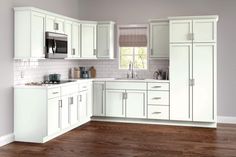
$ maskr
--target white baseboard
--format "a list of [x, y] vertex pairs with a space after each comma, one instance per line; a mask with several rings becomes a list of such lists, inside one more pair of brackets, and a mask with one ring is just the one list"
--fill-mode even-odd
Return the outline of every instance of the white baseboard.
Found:
[[217, 122], [220, 123], [232, 124], [236, 124], [236, 117], [222, 116], [218, 116], [217, 118]]
[[14, 141], [14, 134], [13, 133], [11, 134], [5, 135], [0, 137], [0, 147], [10, 143]]

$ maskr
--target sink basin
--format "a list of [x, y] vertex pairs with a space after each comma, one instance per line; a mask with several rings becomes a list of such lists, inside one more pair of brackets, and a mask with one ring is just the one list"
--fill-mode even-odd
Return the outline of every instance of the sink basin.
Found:
[[116, 80], [144, 80], [146, 79], [140, 78], [116, 78]]

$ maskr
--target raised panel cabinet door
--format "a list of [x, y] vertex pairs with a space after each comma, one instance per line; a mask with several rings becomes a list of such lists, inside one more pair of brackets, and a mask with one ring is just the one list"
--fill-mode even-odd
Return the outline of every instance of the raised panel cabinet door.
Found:
[[209, 44], [194, 44], [193, 47], [193, 77], [194, 81], [193, 92], [193, 121], [206, 122], [212, 122], [215, 120], [214, 95], [214, 60], [216, 52], [216, 49], [215, 44], [211, 44], [207, 43]]
[[109, 58], [110, 49], [109, 45], [110, 41], [109, 42], [110, 38], [110, 25], [108, 24], [98, 24], [97, 27], [97, 57], [100, 58]]
[[70, 125], [73, 125], [77, 123], [79, 118], [78, 115], [79, 115], [78, 112], [78, 105], [77, 98], [77, 94], [75, 94], [69, 97], [69, 103], [68, 101], [69, 105], [69, 115], [70, 121], [69, 119]]
[[69, 97], [67, 96], [65, 96], [61, 98], [61, 129], [65, 129], [70, 126], [69, 110]]
[[104, 109], [105, 105], [105, 82], [94, 82], [93, 87], [93, 116], [105, 116], [105, 107]]
[[68, 40], [67, 47], [68, 56], [69, 58], [73, 55], [72, 48], [72, 22], [68, 21], [65, 22], [65, 28], [64, 26], [65, 33], [67, 36], [67, 42]]
[[124, 96], [125, 90], [106, 90], [106, 116], [111, 117], [125, 117], [125, 101]]
[[131, 118], [146, 118], [146, 91], [128, 91], [127, 89], [126, 93], [127, 91], [126, 104], [126, 117]]
[[192, 43], [192, 20], [171, 20], [169, 25], [170, 29], [170, 43]]
[[151, 23], [150, 26], [150, 58], [168, 58], [169, 56], [169, 23], [167, 22], [162, 22], [158, 23]]
[[200, 19], [202, 20], [198, 19], [200, 20], [193, 20], [193, 34], [194, 36], [193, 41], [196, 42], [216, 42], [216, 20], [210, 19]]
[[83, 91], [79, 93], [78, 97], [78, 101], [79, 107], [78, 106], [79, 117], [79, 121], [80, 123], [84, 123], [87, 119], [87, 91]]
[[55, 22], [54, 24], [55, 20], [55, 17], [51, 16], [46, 16], [46, 31], [49, 32], [55, 32]]
[[78, 57], [76, 58], [80, 57], [80, 24], [78, 23], [73, 23], [72, 28], [72, 51], [71, 53], [72, 57]]
[[44, 29], [45, 21], [45, 15], [43, 14], [33, 12], [32, 14], [31, 25], [31, 32], [32, 30], [31, 37], [31, 57], [34, 58], [45, 58], [45, 53], [44, 49], [45, 45], [45, 27]]
[[82, 42], [81, 47], [82, 47], [81, 50], [81, 57], [84, 58], [96, 58], [96, 52], [97, 54], [96, 45], [96, 24], [82, 24], [81, 29], [81, 44]]
[[190, 98], [191, 92], [190, 86], [191, 70], [191, 66], [190, 68], [192, 49], [192, 44], [171, 44], [170, 47], [170, 120], [179, 120], [188, 121], [192, 120], [192, 113], [191, 96]]
[[60, 131], [60, 104], [61, 102], [59, 98], [55, 98], [53, 99], [49, 99], [48, 102], [48, 109], [47, 116], [48, 118], [47, 123], [48, 121], [47, 126], [47, 136], [52, 135]]

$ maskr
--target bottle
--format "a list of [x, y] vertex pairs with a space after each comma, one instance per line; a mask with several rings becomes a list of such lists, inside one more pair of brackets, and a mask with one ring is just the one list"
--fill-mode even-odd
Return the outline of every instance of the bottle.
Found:
[[96, 70], [93, 66], [90, 68], [91, 78], [95, 78], [96, 76]]

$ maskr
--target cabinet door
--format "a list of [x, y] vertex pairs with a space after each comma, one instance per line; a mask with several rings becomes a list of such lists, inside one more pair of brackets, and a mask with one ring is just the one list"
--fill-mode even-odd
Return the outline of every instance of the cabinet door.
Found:
[[189, 81], [191, 77], [190, 73], [191, 73], [190, 61], [192, 52], [192, 44], [171, 44], [170, 47], [170, 119], [173, 120], [184, 120], [186, 121], [191, 120], [192, 116], [192, 108], [190, 94], [191, 96]]
[[31, 57], [34, 58], [45, 58], [45, 54], [44, 50], [45, 42], [44, 40], [45, 36], [45, 31], [44, 27], [45, 23], [45, 15], [43, 14], [33, 12], [32, 14], [31, 25], [31, 31], [34, 33], [31, 33]]
[[170, 23], [170, 42], [173, 43], [192, 43], [192, 20], [171, 20]]
[[193, 32], [194, 36], [193, 41], [196, 42], [216, 42], [216, 21], [214, 20], [204, 19], [200, 19], [202, 20], [193, 20]]
[[214, 44], [194, 44], [193, 47], [193, 79], [195, 80], [193, 88], [193, 121], [207, 122], [211, 122], [214, 121], [215, 117], [214, 112], [215, 114], [214, 107], [214, 60], [216, 49]]
[[68, 21], [65, 22], [65, 26], [64, 30], [65, 28], [65, 33], [67, 36], [68, 41], [67, 48], [68, 55], [69, 59], [73, 54], [72, 49], [72, 22]]
[[83, 91], [79, 93], [78, 99], [79, 109], [78, 107], [79, 113], [79, 119], [80, 123], [83, 123], [87, 121], [87, 91]]
[[169, 23], [167, 22], [161, 22], [159, 23], [151, 23], [150, 26], [150, 57], [153, 58], [168, 58], [169, 56]]
[[56, 98], [48, 100], [48, 111], [47, 115], [48, 119], [47, 129], [48, 127], [47, 133], [48, 137], [50, 135], [52, 135], [60, 131], [60, 124], [61, 126], [60, 121], [60, 100], [59, 98]]
[[82, 43], [81, 56], [83, 58], [96, 58], [96, 25], [94, 24], [82, 24], [81, 33], [81, 38], [82, 42], [80, 43]]
[[46, 31], [49, 32], [55, 32], [55, 26], [54, 21], [55, 23], [55, 17], [50, 16], [46, 16]]
[[68, 101], [69, 105], [69, 117], [70, 119], [69, 118], [70, 125], [73, 125], [77, 123], [79, 118], [78, 115], [78, 105], [77, 98], [77, 94], [75, 94], [69, 97], [69, 103]]
[[72, 56], [73, 57], [80, 57], [80, 24], [76, 23], [73, 23], [72, 28], [72, 54], [71, 52]]
[[110, 25], [108, 24], [98, 24], [97, 29], [97, 57], [100, 58], [109, 58], [110, 49], [109, 45], [110, 43], [109, 39], [110, 41]]
[[64, 96], [63, 98], [62, 96], [61, 103], [61, 129], [64, 129], [70, 126], [69, 111], [69, 98], [68, 96]]
[[105, 116], [104, 110], [105, 104], [105, 88], [104, 88], [105, 86], [105, 82], [94, 82], [93, 87], [93, 116]]
[[90, 116], [91, 118], [93, 112], [91, 111], [93, 111], [92, 107], [93, 107], [92, 103], [93, 99], [91, 98], [93, 98], [92, 83], [88, 83], [90, 84], [87, 84], [88, 91], [87, 92], [87, 118], [90, 119]]
[[131, 118], [146, 118], [146, 91], [125, 91], [127, 92], [126, 95], [127, 93], [126, 102], [126, 117]]
[[124, 98], [125, 90], [106, 90], [106, 116], [115, 117], [125, 117], [125, 100]]
[[56, 33], [60, 33], [64, 34], [65, 33], [64, 28], [64, 20], [59, 18], [56, 18], [55, 22], [54, 23], [55, 27], [55, 31]]

